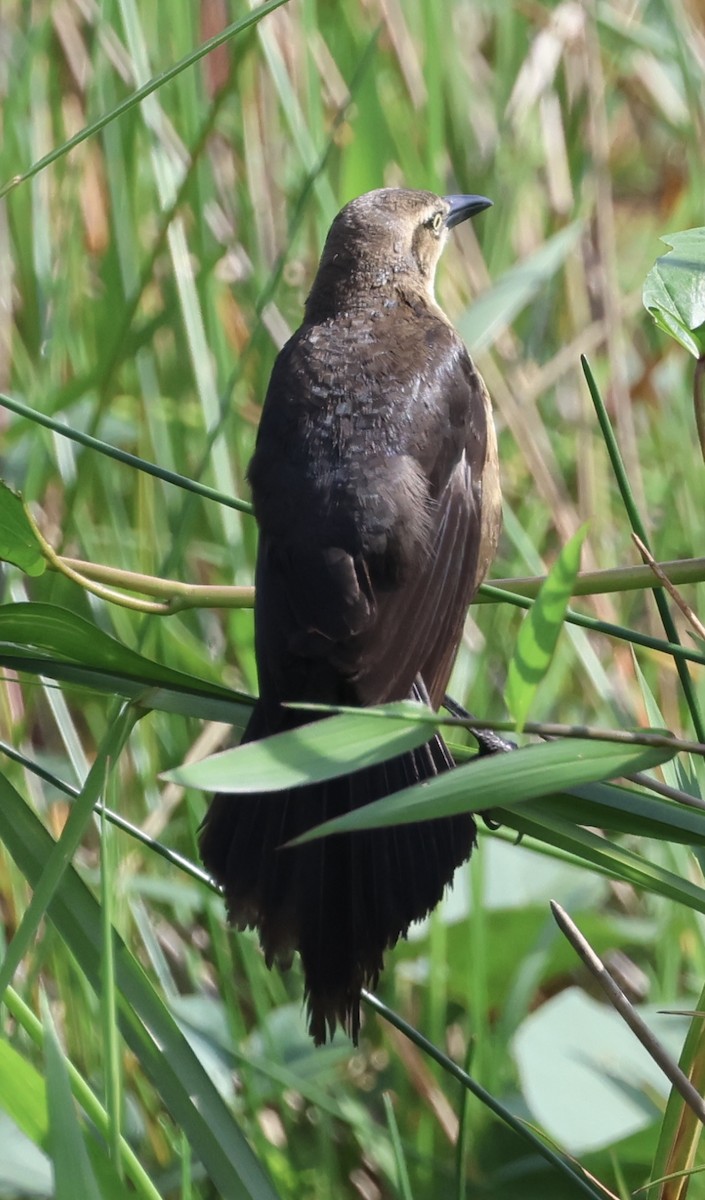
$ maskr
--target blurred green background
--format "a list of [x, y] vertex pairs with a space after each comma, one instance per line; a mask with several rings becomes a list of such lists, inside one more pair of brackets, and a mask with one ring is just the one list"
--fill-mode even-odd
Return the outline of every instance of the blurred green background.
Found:
[[[245, 472], [274, 355], [298, 322], [327, 228], [344, 201], [384, 184], [487, 194], [495, 207], [453, 235], [438, 275], [438, 297], [475, 356], [496, 404], [506, 523], [493, 577], [541, 574], [581, 523], [590, 522], [582, 567], [607, 569], [639, 562], [580, 367], [585, 353], [600, 384], [657, 559], [702, 555], [703, 469], [695, 439], [690, 361], [642, 311], [640, 290], [668, 232], [703, 224], [705, 19], [699, 3], [446, 0], [289, 0], [0, 199], [0, 389], [46, 414], [160, 465], [246, 499]], [[112, 920], [203, 1059], [282, 1197], [571, 1197], [581, 1194], [394, 1030], [369, 1013], [357, 1053], [343, 1040], [316, 1052], [306, 1040], [297, 967], [284, 977], [266, 972], [252, 935], [228, 935], [218, 898], [124, 834], [110, 833]], [[481, 847], [441, 911], [390, 956], [379, 994], [517, 1113], [527, 1116], [622, 1196], [648, 1179], [668, 1089], [611, 1012], [575, 985], [586, 983], [547, 914], [549, 895], [565, 903], [599, 949], [614, 956], [633, 994], [652, 1008], [695, 1007], [705, 963], [702, 915], [482, 830]], [[249, 9], [239, 3], [139, 4], [134, 0], [3, 0], [0, 21], [0, 189]], [[30, 501], [43, 532], [62, 554], [200, 584], [251, 584], [256, 538], [253, 519], [124, 467], [0, 408], [2, 477]], [[631, 727], [651, 721], [693, 736], [672, 659], [620, 642], [569, 628], [537, 700], [531, 719]], [[159, 620], [101, 603], [52, 572], [35, 581], [5, 567], [2, 601], [41, 600], [64, 606], [163, 664], [250, 692], [256, 689], [251, 611], [199, 610]], [[159, 771], [226, 744], [227, 728], [155, 712], [140, 722], [110, 779], [110, 806], [192, 860], [205, 798], [159, 782]], [[0, 682], [0, 737], [78, 788], [115, 717], [106, 697], [7, 670]], [[45, 925], [14, 984], [36, 1013], [44, 989], [69, 1060], [100, 1095], [106, 1083], [104, 1005], [50, 923]], [[125, 1135], [162, 1196], [217, 1196], [189, 1134], [118, 1037], [116, 1071]], [[522, 613], [507, 604], [473, 605], [452, 682], [452, 693], [484, 718], [506, 717], [501, 693]], [[10, 1116], [0, 1114], [0, 1196], [53, 1195], [48, 1142], [20, 1140]], [[581, 611], [663, 636], [649, 592], [586, 598]], [[67, 801], [52, 786], [9, 762], [5, 775], [56, 836], [66, 821]], [[0, 903], [7, 937], [15, 930], [31, 893], [8, 853], [0, 861]], [[640, 850], [657, 864], [700, 884], [700, 866], [684, 847], [652, 842]], [[75, 857], [80, 875], [97, 888], [100, 838], [94, 830]], [[5, 1021], [5, 1042], [31, 1064], [36, 1056], [16, 1016]], [[0, 1075], [0, 1109], [12, 1109], [13, 1071]], [[660, 1019], [677, 1050], [684, 1021]], [[692, 675], [705, 704], [702, 667]], [[688, 1195], [705, 1195], [696, 1177]]]

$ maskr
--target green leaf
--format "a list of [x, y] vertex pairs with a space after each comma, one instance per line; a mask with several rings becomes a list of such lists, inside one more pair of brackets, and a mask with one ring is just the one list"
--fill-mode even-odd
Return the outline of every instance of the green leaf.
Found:
[[49, 1121], [44, 1081], [34, 1066], [30, 1063], [6, 1040], [0, 1038], [0, 1106], [22, 1131], [38, 1146], [43, 1147], [48, 1133]]
[[98, 1200], [102, 1193], [92, 1169], [71, 1092], [66, 1065], [55, 1031], [48, 1006], [44, 1000], [42, 1005], [43, 1015], [47, 1094], [49, 1117], [49, 1147], [53, 1162], [56, 1200], [73, 1200], [77, 1196], [94, 1197]]
[[573, 855], [581, 864], [650, 892], [664, 896], [701, 913], [705, 913], [705, 889], [616, 843], [574, 824], [570, 819], [568, 809], [565, 818], [548, 815], [538, 804], [530, 803], [514, 810], [495, 809], [497, 820], [518, 832]]
[[[103, 1137], [88, 1139], [86, 1148], [105, 1200], [124, 1200], [126, 1181], [117, 1174], [116, 1163], [120, 1163], [132, 1186], [131, 1194], [143, 1200], [160, 1200], [159, 1194], [126, 1141], [121, 1136], [112, 1155], [103, 1138], [108, 1129], [108, 1116], [77, 1068], [66, 1058], [65, 1063], [71, 1091], [86, 1119]], [[40, 1148], [42, 1161], [49, 1137], [49, 1115], [47, 1105], [47, 1091], [44, 1081], [35, 1068], [4, 1042], [0, 1041], [0, 1101], [20, 1131]], [[17, 1024], [35, 1045], [43, 1049], [46, 1057], [46, 1039], [43, 1026], [17, 993], [10, 989], [5, 993], [5, 1003]]]
[[39, 543], [25, 512], [25, 507], [20, 495], [11, 490], [0, 480], [0, 559], [14, 564], [31, 576], [40, 576], [46, 569], [46, 563]]
[[639, 791], [608, 784], [591, 784], [571, 790], [570, 794], [548, 796], [535, 803], [535, 810], [550, 816], [567, 817], [575, 823], [639, 837], [647, 837], [666, 842], [676, 842], [688, 845], [705, 845], [705, 811], [689, 807]]
[[346, 814], [306, 832], [296, 842], [304, 842], [334, 833], [402, 824], [500, 807], [508, 808], [555, 792], [652, 767], [674, 756], [673, 749], [567, 739], [522, 748], [513, 752], [481, 759]]
[[[525, 1019], [513, 1040], [513, 1051], [517, 1064], [523, 1096], [532, 1115], [549, 1137], [555, 1139], [567, 1153], [580, 1155], [607, 1145], [657, 1121], [660, 1107], [656, 1100], [668, 1092], [668, 1079], [635, 1037], [625, 1037], [624, 1022], [617, 1012], [574, 986], [555, 995]], [[667, 1039], [669, 1050], [678, 1052], [686, 1023], [642, 1006], [639, 1010], [662, 1041]]]
[[705, 228], [696, 228], [664, 236], [660, 240], [673, 248], [659, 259], [647, 276], [643, 291], [643, 303], [658, 325], [697, 359], [705, 353]]
[[[95, 688], [133, 700], [142, 707], [182, 713], [242, 725], [249, 712], [249, 704], [246, 697], [209, 681], [161, 665], [130, 649], [83, 618], [64, 608], [44, 603], [18, 603], [0, 606], [0, 664]], [[37, 655], [27, 654], [28, 647], [35, 647], [41, 652]]]
[[1, 999], [24, 955], [28, 951], [51, 898], [59, 884], [67, 865], [78, 847], [95, 805], [135, 723], [137, 715], [129, 706], [123, 705], [122, 712], [116, 713], [100, 746], [98, 753], [60, 835], [44, 865], [41, 877], [0, 964], [0, 995]]
[[383, 719], [364, 712], [342, 714], [311, 722], [294, 729], [214, 755], [195, 764], [176, 768], [164, 774], [161, 778], [204, 790], [239, 794], [253, 792], [274, 792], [340, 776], [389, 759], [420, 746], [436, 733], [436, 724], [433, 719], [419, 720], [419, 714], [427, 710], [411, 701], [393, 706], [396, 713], [408, 712], [413, 721], [402, 716]]
[[551, 663], [579, 569], [581, 551], [588, 527], [584, 525], [564, 546], [539, 591], [521, 626], [513, 656], [509, 666], [505, 691], [506, 704], [518, 727], [518, 731], [522, 730], [537, 689]]

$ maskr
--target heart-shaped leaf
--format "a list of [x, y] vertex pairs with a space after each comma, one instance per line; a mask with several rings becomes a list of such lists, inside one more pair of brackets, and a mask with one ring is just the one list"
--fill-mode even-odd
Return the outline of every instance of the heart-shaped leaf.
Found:
[[42, 550], [26, 514], [25, 507], [21, 497], [0, 480], [0, 560], [12, 563], [31, 576], [39, 576], [46, 570], [46, 564]]
[[643, 303], [658, 325], [696, 358], [705, 354], [705, 228], [694, 228], [683, 232], [665, 235], [661, 240], [672, 248], [668, 253], [659, 258], [647, 277], [643, 288]]

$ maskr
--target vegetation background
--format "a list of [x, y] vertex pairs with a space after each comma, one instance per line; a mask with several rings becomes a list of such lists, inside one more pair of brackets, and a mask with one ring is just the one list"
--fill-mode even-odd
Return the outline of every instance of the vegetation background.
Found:
[[[587, 355], [608, 406], [638, 508], [659, 560], [695, 557], [702, 545], [703, 479], [691, 403], [691, 364], [642, 311], [640, 290], [667, 233], [701, 224], [705, 179], [705, 17], [698, 1], [603, 0], [495, 3], [484, 0], [289, 0], [133, 104], [129, 96], [249, 10], [244, 3], [138, 4], [136, 0], [2, 0], [0, 41], [0, 390], [38, 412], [228, 495], [246, 498], [245, 472], [273, 357], [299, 318], [328, 224], [346, 199], [383, 184], [488, 194], [495, 207], [454, 236], [440, 271], [438, 295], [475, 357], [496, 403], [506, 520], [495, 577], [539, 575], [586, 520], [583, 568], [610, 569], [640, 562], [579, 363]], [[98, 796], [144, 834], [92, 824], [53, 898], [34, 892], [38, 928], [7, 992], [0, 1055], [0, 1196], [228, 1196], [554, 1198], [605, 1194], [581, 1175], [562, 1173], [397, 1029], [369, 1010], [357, 1052], [342, 1038], [322, 1052], [309, 1045], [301, 1013], [301, 976], [267, 973], [252, 936], [226, 933], [221, 902], [189, 867], [154, 853], [153, 838], [197, 865], [195, 839], [205, 797], [159, 781], [161, 771], [226, 744], [228, 727], [157, 708], [137, 725], [84, 675], [56, 684], [37, 659], [17, 660], [0, 681], [0, 739], [28, 762], [4, 762], [0, 906], [7, 940], [18, 928], [52, 850], [32, 815], [56, 838], [73, 808], [59, 780], [90, 806]], [[379, 995], [517, 1116], [529, 1120], [620, 1197], [696, 1155], [697, 1137], [673, 1102], [664, 1115], [668, 1086], [612, 1011], [596, 999], [546, 905], [556, 897], [613, 963], [644, 1013], [697, 1007], [705, 966], [705, 908], [698, 852], [624, 822], [607, 864], [542, 824], [518, 846], [512, 829], [481, 830], [481, 846], [442, 909], [389, 957]], [[248, 514], [190, 494], [0, 408], [3, 477], [30, 501], [42, 532], [60, 553], [133, 571], [212, 585], [251, 585], [256, 531]], [[529, 716], [612, 728], [661, 723], [693, 739], [692, 719], [672, 657], [568, 625]], [[102, 602], [54, 571], [33, 580], [8, 566], [1, 577], [3, 601], [58, 604], [162, 665], [249, 693], [256, 688], [250, 610], [194, 609], [161, 619]], [[502, 688], [523, 613], [497, 602], [473, 606], [453, 679], [452, 693], [488, 720], [506, 717]], [[650, 592], [618, 590], [581, 601], [582, 612], [657, 637], [664, 635]], [[4, 186], [122, 103], [120, 116], [13, 188]], [[697, 796], [702, 770], [685, 758], [663, 778]], [[688, 1021], [652, 1017], [677, 1054]], [[641, 888], [627, 855], [639, 855]], [[705, 704], [701, 665], [693, 684]], [[697, 1174], [688, 1196], [705, 1195]]]

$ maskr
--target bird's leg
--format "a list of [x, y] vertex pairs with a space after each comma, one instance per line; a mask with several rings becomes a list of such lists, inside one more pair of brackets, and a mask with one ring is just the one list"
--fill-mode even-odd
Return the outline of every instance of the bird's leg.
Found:
[[[483, 755], [509, 751], [517, 749], [516, 743], [510, 741], [493, 731], [489, 730], [469, 729], [472, 735], [478, 743], [479, 753]], [[474, 719], [472, 714], [450, 696], [446, 694], [443, 701], [443, 706], [451, 716], [464, 720], [470, 720]]]
[[[502, 737], [497, 732], [474, 729], [469, 730], [478, 743], [479, 756], [509, 751], [517, 749], [516, 744]], [[472, 719], [472, 714], [446, 693], [444, 697], [443, 706], [451, 716], [461, 719]], [[477, 813], [489, 829], [495, 830], [501, 827], [501, 823], [492, 817], [492, 809]]]

